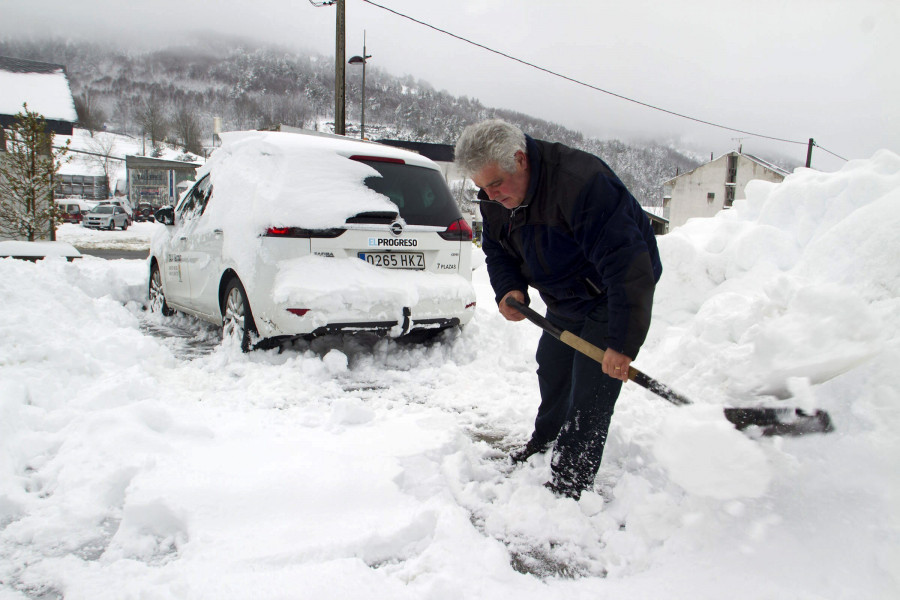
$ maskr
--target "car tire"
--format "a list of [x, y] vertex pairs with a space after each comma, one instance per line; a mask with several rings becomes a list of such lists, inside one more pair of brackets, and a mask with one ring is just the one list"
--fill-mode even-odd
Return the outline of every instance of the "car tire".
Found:
[[122, 231], [124, 231], [128, 229], [129, 223], [127, 219], [123, 221], [122, 227]]
[[239, 342], [242, 352], [248, 352], [251, 348], [251, 338], [256, 335], [257, 331], [245, 290], [238, 278], [234, 277], [230, 280], [225, 289], [222, 303], [223, 335], [224, 341], [230, 338]]
[[154, 262], [151, 268], [151, 272], [148, 291], [149, 297], [149, 304], [151, 312], [159, 313], [165, 316], [170, 316], [174, 314], [174, 310], [169, 307], [166, 301], [161, 280], [161, 274], [158, 265]]
[[110, 218], [107, 229], [112, 232], [115, 228], [115, 222], [113, 218]]

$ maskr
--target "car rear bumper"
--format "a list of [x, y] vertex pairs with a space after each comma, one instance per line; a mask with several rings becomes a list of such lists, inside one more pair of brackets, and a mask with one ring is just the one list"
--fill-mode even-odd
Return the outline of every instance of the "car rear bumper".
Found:
[[[249, 288], [270, 291], [267, 297], [255, 298], [250, 291], [250, 301], [259, 333], [262, 337], [322, 335], [327, 333], [370, 331], [389, 337], [400, 337], [418, 331], [437, 330], [468, 323], [474, 315], [475, 293], [470, 281], [458, 274], [438, 274], [426, 272], [399, 272], [371, 266], [358, 259], [330, 259], [315, 257], [306, 257], [285, 265], [274, 274], [270, 286], [265, 281]], [[315, 272], [319, 268], [327, 269], [329, 278]], [[293, 314], [289, 309], [308, 311], [301, 315]]]
[[415, 321], [407, 317], [400, 323], [390, 321], [382, 322], [367, 322], [333, 323], [318, 328], [305, 336], [314, 337], [333, 334], [370, 332], [384, 337], [400, 337], [412, 334], [429, 331], [438, 331], [460, 325], [460, 319], [455, 317], [450, 318], [426, 319]]
[[474, 299], [467, 305], [446, 306], [441, 310], [420, 311], [420, 307], [402, 307], [396, 317], [388, 317], [384, 311], [350, 310], [335, 311], [311, 310], [306, 315], [300, 316], [288, 312], [289, 304], [274, 305], [270, 309], [254, 315], [257, 328], [261, 338], [286, 337], [315, 337], [328, 334], [370, 332], [380, 336], [396, 338], [419, 332], [444, 329], [468, 323], [474, 315]]

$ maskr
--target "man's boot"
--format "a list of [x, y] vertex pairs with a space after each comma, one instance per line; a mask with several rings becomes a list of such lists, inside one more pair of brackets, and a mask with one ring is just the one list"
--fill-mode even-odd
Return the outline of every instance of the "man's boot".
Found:
[[510, 460], [512, 464], [516, 464], [524, 462], [534, 454], [546, 452], [552, 446], [552, 442], [543, 442], [545, 443], [536, 442], [533, 438], [528, 441], [526, 445], [514, 451], [510, 455]]

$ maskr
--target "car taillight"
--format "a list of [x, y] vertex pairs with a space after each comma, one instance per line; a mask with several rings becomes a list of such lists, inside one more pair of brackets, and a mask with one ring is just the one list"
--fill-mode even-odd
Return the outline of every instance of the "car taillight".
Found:
[[324, 229], [306, 229], [294, 227], [268, 227], [263, 237], [292, 238], [336, 238], [343, 234], [345, 230], [340, 228]]
[[473, 232], [466, 219], [460, 218], [449, 225], [447, 229], [439, 234], [444, 240], [467, 241], [471, 241], [473, 236]]
[[353, 155], [349, 157], [351, 161], [352, 160], [363, 162], [379, 162], [399, 164], [405, 164], [405, 161], [402, 159], [379, 156], [357, 155]]
[[297, 316], [301, 316], [301, 317], [308, 313], [310, 309], [300, 308], [288, 308], [287, 311]]

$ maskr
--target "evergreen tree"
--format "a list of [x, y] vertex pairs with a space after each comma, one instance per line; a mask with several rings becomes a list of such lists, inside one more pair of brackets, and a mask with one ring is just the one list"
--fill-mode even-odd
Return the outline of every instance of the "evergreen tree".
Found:
[[25, 238], [29, 241], [48, 238], [54, 241], [58, 215], [53, 196], [54, 178], [69, 147], [57, 150], [52, 149], [53, 132], [48, 130], [45, 119], [39, 114], [28, 110], [27, 104], [23, 104], [23, 111], [16, 115], [16, 122], [7, 132], [7, 152], [0, 155], [0, 235], [17, 239]]

